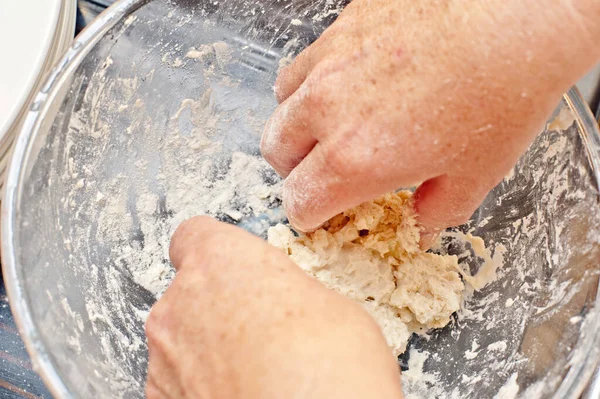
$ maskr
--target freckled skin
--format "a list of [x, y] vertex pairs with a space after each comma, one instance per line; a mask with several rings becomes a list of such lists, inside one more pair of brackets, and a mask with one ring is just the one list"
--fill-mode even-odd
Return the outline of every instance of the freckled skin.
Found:
[[418, 191], [416, 206], [426, 238], [447, 227], [465, 222], [491, 189], [506, 175], [540, 130], [564, 91], [600, 59], [595, 41], [600, 35], [600, 2], [593, 0], [563, 0], [551, 3], [531, 2], [525, 8], [521, 0], [470, 2], [466, 1], [354, 0], [343, 12], [335, 23], [314, 43], [281, 72], [276, 84], [277, 98], [280, 104], [263, 136], [263, 155], [285, 179], [284, 206], [291, 222], [298, 230], [311, 231], [337, 213], [399, 188], [426, 182]]
[[[551, 2], [512, 0], [467, 1], [463, 0], [354, 0], [322, 37], [300, 55], [279, 76], [275, 90], [280, 105], [265, 128], [261, 145], [263, 155], [285, 177], [284, 202], [290, 221], [301, 230], [310, 230], [339, 212], [403, 186], [425, 182], [417, 189], [415, 205], [423, 226], [422, 243], [426, 247], [440, 229], [465, 222], [491, 188], [507, 173], [535, 136], [563, 92], [600, 59], [595, 42], [600, 35], [600, 2], [596, 0], [558, 0]], [[178, 272], [172, 284], [151, 311], [146, 327], [149, 349], [147, 393], [148, 399], [213, 398], [225, 399], [316, 398], [402, 398], [397, 365], [378, 327], [362, 308], [311, 279], [280, 252], [241, 230], [201, 216], [184, 223], [174, 235], [169, 255]]]
[[228, 399], [333, 398], [366, 398], [376, 396], [383, 399], [402, 398], [398, 366], [377, 325], [359, 305], [329, 290], [303, 272], [281, 252], [260, 239], [233, 226], [221, 223], [206, 217], [198, 217], [185, 222], [173, 236], [170, 252], [177, 274], [171, 286], [151, 311], [146, 327], [149, 346], [149, 361], [147, 395], [149, 399], [202, 398]]

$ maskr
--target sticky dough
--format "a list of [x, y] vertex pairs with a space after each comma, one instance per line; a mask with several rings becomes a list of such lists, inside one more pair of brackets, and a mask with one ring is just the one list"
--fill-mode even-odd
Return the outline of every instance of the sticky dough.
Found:
[[334, 217], [321, 228], [310, 234], [296, 236], [289, 227], [280, 224], [269, 229], [268, 236], [269, 243], [283, 250], [301, 268], [328, 287], [360, 303], [374, 318], [381, 328], [388, 343], [396, 355], [403, 352], [412, 333], [445, 326], [450, 320], [451, 314], [460, 308], [464, 286], [461, 279], [457, 257], [423, 252], [419, 247], [419, 234], [409, 192], [398, 192], [361, 205]]

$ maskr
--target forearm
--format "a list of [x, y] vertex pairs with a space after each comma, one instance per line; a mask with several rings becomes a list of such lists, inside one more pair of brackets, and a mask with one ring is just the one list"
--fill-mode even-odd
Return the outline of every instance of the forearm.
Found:
[[533, 90], [555, 94], [564, 92], [589, 70], [600, 61], [600, 46], [598, 42], [600, 35], [600, 2], [596, 0], [561, 0], [550, 2], [511, 0], [493, 0], [488, 2], [487, 14], [495, 21], [497, 32], [495, 49], [507, 60], [513, 61], [508, 65], [504, 65], [507, 75], [516, 74], [529, 82], [521, 82], [524, 87], [531, 86]]
[[[546, 37], [545, 48], [548, 53], [547, 63], [556, 68], [557, 80], [562, 83], [569, 86], [573, 84], [595, 65], [600, 61], [600, 44], [598, 40], [600, 36], [600, 2], [596, 0], [562, 0], [557, 2], [556, 7], [548, 7], [540, 10], [541, 17], [549, 21], [548, 26], [539, 32]], [[541, 18], [539, 24], [544, 23]]]

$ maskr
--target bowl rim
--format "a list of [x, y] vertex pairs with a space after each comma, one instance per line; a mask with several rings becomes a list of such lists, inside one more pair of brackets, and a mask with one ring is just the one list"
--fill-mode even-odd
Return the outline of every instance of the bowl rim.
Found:
[[14, 235], [16, 202], [18, 201], [18, 184], [24, 169], [23, 161], [33, 141], [39, 132], [42, 121], [63, 83], [68, 79], [69, 73], [75, 69], [104, 34], [130, 13], [152, 0], [123, 0], [116, 2], [105, 10], [75, 38], [71, 45], [55, 65], [44, 81], [40, 89], [28, 104], [21, 128], [16, 137], [10, 162], [7, 171], [2, 201], [0, 229], [0, 251], [3, 275], [10, 306], [21, 338], [31, 359], [32, 367], [40, 376], [54, 398], [74, 398], [73, 394], [65, 382], [66, 380], [59, 372], [50, 355], [50, 351], [37, 332], [39, 330], [33, 318], [30, 304], [21, 282], [18, 264], [15, 256]]
[[[21, 337], [31, 359], [34, 370], [38, 373], [53, 396], [59, 398], [73, 398], [74, 396], [52, 359], [47, 346], [39, 335], [29, 302], [20, 277], [20, 269], [15, 254], [15, 233], [17, 205], [19, 198], [18, 186], [25, 168], [24, 161], [33, 142], [41, 128], [41, 124], [59, 90], [68, 78], [73, 70], [77, 68], [89, 52], [105, 33], [138, 8], [152, 0], [123, 0], [113, 4], [81, 32], [45, 80], [44, 84], [28, 105], [24, 120], [15, 142], [5, 183], [1, 214], [1, 252], [2, 270], [11, 309]], [[593, 115], [577, 89], [573, 87], [563, 95], [563, 99], [571, 109], [585, 140], [597, 185], [600, 186], [600, 131]], [[588, 385], [600, 360], [600, 350], [590, 350], [578, 366], [570, 368], [560, 385], [553, 398], [577, 398]], [[597, 313], [592, 331], [594, 331], [593, 341], [596, 348], [600, 348], [600, 313]], [[600, 294], [595, 301], [596, 308], [600, 307]]]

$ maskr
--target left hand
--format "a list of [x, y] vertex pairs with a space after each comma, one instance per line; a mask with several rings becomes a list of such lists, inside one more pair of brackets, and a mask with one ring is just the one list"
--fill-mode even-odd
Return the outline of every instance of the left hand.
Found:
[[395, 399], [402, 397], [398, 366], [378, 327], [370, 316], [356, 303], [328, 289], [306, 274], [277, 249], [238, 228], [203, 216], [183, 223], [172, 238], [170, 254], [177, 273], [172, 285], [152, 309], [146, 326], [149, 348], [147, 395], [148, 399], [169, 398], [265, 399], [294, 398], [361, 398], [372, 397]]

